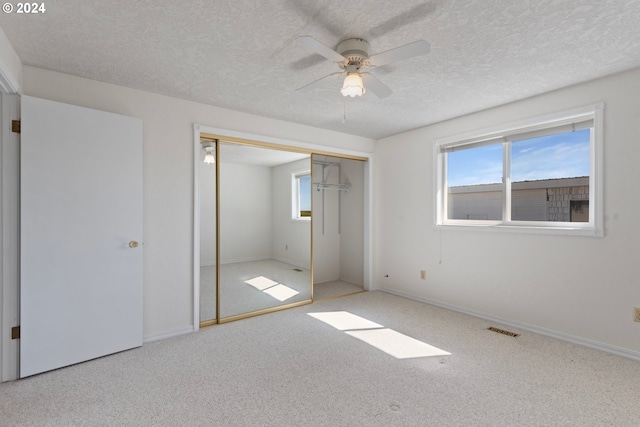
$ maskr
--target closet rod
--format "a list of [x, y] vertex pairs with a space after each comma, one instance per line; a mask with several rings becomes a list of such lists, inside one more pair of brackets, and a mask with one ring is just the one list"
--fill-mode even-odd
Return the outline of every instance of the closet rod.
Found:
[[319, 183], [313, 183], [313, 186], [318, 190], [322, 189], [347, 191], [351, 188], [351, 184], [350, 183], [344, 184], [339, 184]]
[[328, 166], [340, 166], [340, 162], [333, 162], [324, 160], [320, 160], [316, 159], [314, 161], [313, 159], [313, 164]]

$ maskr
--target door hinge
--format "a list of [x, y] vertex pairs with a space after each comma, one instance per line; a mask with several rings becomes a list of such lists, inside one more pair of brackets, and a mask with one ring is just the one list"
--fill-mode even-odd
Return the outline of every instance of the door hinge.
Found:
[[12, 132], [17, 133], [21, 133], [21, 121], [19, 120], [12, 120]]
[[16, 326], [11, 328], [11, 340], [20, 339], [20, 326]]

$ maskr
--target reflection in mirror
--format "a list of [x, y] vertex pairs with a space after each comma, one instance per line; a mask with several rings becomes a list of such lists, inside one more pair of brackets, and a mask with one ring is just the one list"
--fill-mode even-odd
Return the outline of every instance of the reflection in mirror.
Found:
[[313, 212], [314, 296], [315, 301], [364, 291], [364, 261], [365, 161], [313, 154], [313, 181], [312, 186]]
[[310, 171], [310, 155], [267, 148], [220, 142], [219, 150], [220, 244], [220, 315], [221, 319], [311, 300], [311, 270]]
[[200, 219], [200, 318], [200, 324], [206, 324], [216, 320], [216, 191], [216, 175], [215, 142], [202, 139], [199, 155], [198, 177]]

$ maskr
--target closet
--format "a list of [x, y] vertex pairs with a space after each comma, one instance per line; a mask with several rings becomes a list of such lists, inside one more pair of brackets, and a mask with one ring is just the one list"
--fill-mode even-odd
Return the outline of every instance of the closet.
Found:
[[201, 134], [195, 148], [194, 159], [196, 163], [195, 194], [194, 276], [196, 283], [194, 299], [197, 303], [200, 326], [226, 322], [310, 303], [315, 299], [362, 290], [364, 282], [364, 163], [362, 159], [342, 158], [294, 148], [205, 134]]
[[313, 209], [314, 299], [321, 299], [361, 291], [364, 285], [364, 167], [366, 162], [326, 155], [313, 154], [312, 158], [313, 170]]

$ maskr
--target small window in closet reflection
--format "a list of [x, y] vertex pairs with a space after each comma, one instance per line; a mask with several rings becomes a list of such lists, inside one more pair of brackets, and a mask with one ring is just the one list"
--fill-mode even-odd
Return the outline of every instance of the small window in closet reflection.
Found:
[[311, 175], [309, 170], [292, 174], [292, 219], [297, 220], [310, 220], [311, 216]]

